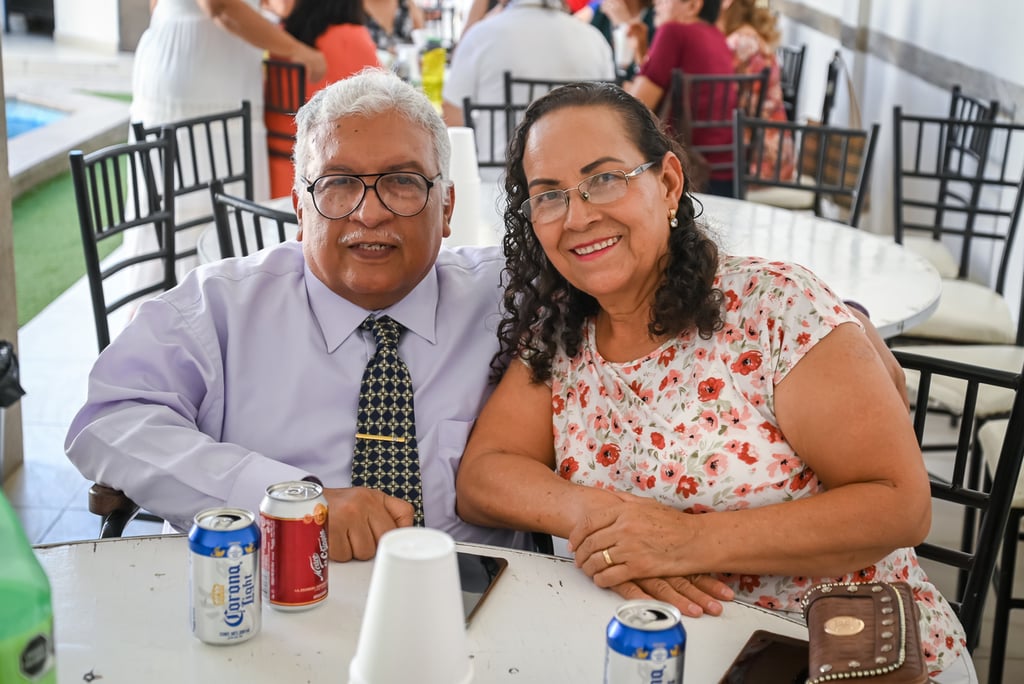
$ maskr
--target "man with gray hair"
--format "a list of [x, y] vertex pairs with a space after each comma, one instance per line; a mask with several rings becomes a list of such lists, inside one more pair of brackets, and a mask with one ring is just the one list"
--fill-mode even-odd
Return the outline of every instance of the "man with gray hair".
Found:
[[[333, 560], [370, 559], [383, 532], [416, 523], [444, 530], [458, 540], [526, 548], [527, 534], [467, 525], [455, 515], [455, 475], [471, 427], [489, 393], [489, 365], [496, 350], [502, 257], [496, 248], [443, 249], [456, 192], [448, 178], [450, 147], [445, 125], [424, 96], [389, 73], [371, 69], [320, 91], [297, 113], [296, 176], [292, 197], [299, 223], [298, 239], [237, 259], [229, 259], [195, 269], [176, 288], [142, 305], [132, 322], [99, 357], [90, 376], [88, 400], [71, 425], [65, 445], [68, 456], [87, 478], [121, 489], [144, 508], [162, 516], [177, 530], [187, 530], [196, 511], [226, 505], [255, 510], [269, 484], [304, 479], [322, 482], [328, 503], [330, 552]], [[385, 421], [379, 402], [395, 403]], [[399, 380], [388, 375], [400, 366]]]

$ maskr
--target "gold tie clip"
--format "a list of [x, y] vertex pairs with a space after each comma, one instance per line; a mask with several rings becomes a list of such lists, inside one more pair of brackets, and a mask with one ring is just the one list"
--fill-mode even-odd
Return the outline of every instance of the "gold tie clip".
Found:
[[364, 433], [356, 433], [356, 439], [362, 439], [392, 442], [405, 443], [407, 439], [398, 437], [375, 435]]

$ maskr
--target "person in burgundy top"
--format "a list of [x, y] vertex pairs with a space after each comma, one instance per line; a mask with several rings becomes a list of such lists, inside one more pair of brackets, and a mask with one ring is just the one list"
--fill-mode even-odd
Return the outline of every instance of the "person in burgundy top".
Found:
[[[669, 86], [672, 70], [677, 68], [688, 74], [734, 74], [733, 55], [721, 31], [715, 26], [722, 0], [655, 0], [655, 23], [658, 29], [648, 51], [643, 35], [637, 38], [636, 53], [641, 66], [637, 78], [624, 85], [625, 89], [657, 113]], [[699, 145], [731, 144], [732, 136], [731, 129], [695, 129], [692, 142]], [[729, 196], [733, 193], [731, 171], [717, 170], [712, 172], [704, 191], [714, 194]], [[721, 160], [708, 159], [712, 162]]]

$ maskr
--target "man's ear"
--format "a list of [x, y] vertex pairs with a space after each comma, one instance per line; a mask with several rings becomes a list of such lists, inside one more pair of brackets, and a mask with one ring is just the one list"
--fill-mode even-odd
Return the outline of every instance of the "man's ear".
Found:
[[301, 204], [299, 201], [299, 195], [296, 189], [293, 186], [291, 194], [293, 205], [293, 209], [295, 212], [298, 222], [298, 228], [296, 236], [297, 241], [301, 242], [302, 238], [303, 216], [303, 209]]
[[447, 200], [444, 204], [443, 210], [444, 218], [443, 237], [448, 238], [451, 234], [451, 219], [453, 214], [455, 203], [455, 187], [453, 182], [447, 181], [447, 185], [444, 196]]

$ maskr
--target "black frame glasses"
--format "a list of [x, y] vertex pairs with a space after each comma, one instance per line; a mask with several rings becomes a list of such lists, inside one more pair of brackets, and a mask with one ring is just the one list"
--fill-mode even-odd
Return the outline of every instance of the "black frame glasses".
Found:
[[[657, 165], [660, 161], [648, 161], [627, 172], [620, 170], [614, 170], [604, 171], [584, 178], [576, 185], [569, 188], [548, 190], [529, 197], [520, 205], [520, 214], [529, 221], [534, 222], [535, 206], [540, 197], [550, 201], [560, 197], [562, 201], [561, 212], [556, 216], [541, 219], [542, 223], [551, 222], [563, 217], [569, 206], [569, 193], [573, 190], [578, 191], [584, 201], [596, 204], [604, 204], [612, 202], [623, 197], [628, 189], [629, 180], [641, 174], [653, 166]], [[594, 198], [593, 187], [602, 180], [620, 179], [626, 182], [622, 193], [608, 197]], [[555, 211], [558, 204], [549, 204], [551, 211]]]
[[[364, 203], [367, 190], [372, 188], [382, 206], [395, 215], [403, 217], [416, 216], [424, 210], [429, 200], [430, 191], [443, 175], [439, 173], [431, 179], [418, 172], [412, 171], [395, 172], [356, 174], [325, 174], [311, 181], [303, 177], [302, 181], [308, 183], [306, 190], [311, 195], [315, 209], [320, 215], [329, 220], [337, 220], [345, 218], [355, 212]], [[332, 216], [321, 207], [325, 189], [325, 184], [333, 179], [355, 179], [361, 184], [362, 188], [357, 200], [348, 211], [338, 212], [338, 216]], [[398, 199], [387, 190], [389, 181], [411, 180], [413, 178], [418, 179], [425, 187], [416, 193], [422, 192], [422, 204], [416, 196], [414, 204], [420, 205], [414, 211], [405, 206], [401, 212], [392, 206]], [[372, 184], [367, 184], [364, 178], [377, 178]], [[383, 195], [380, 188], [383, 180], [385, 191]], [[409, 187], [419, 187], [414, 184]]]

